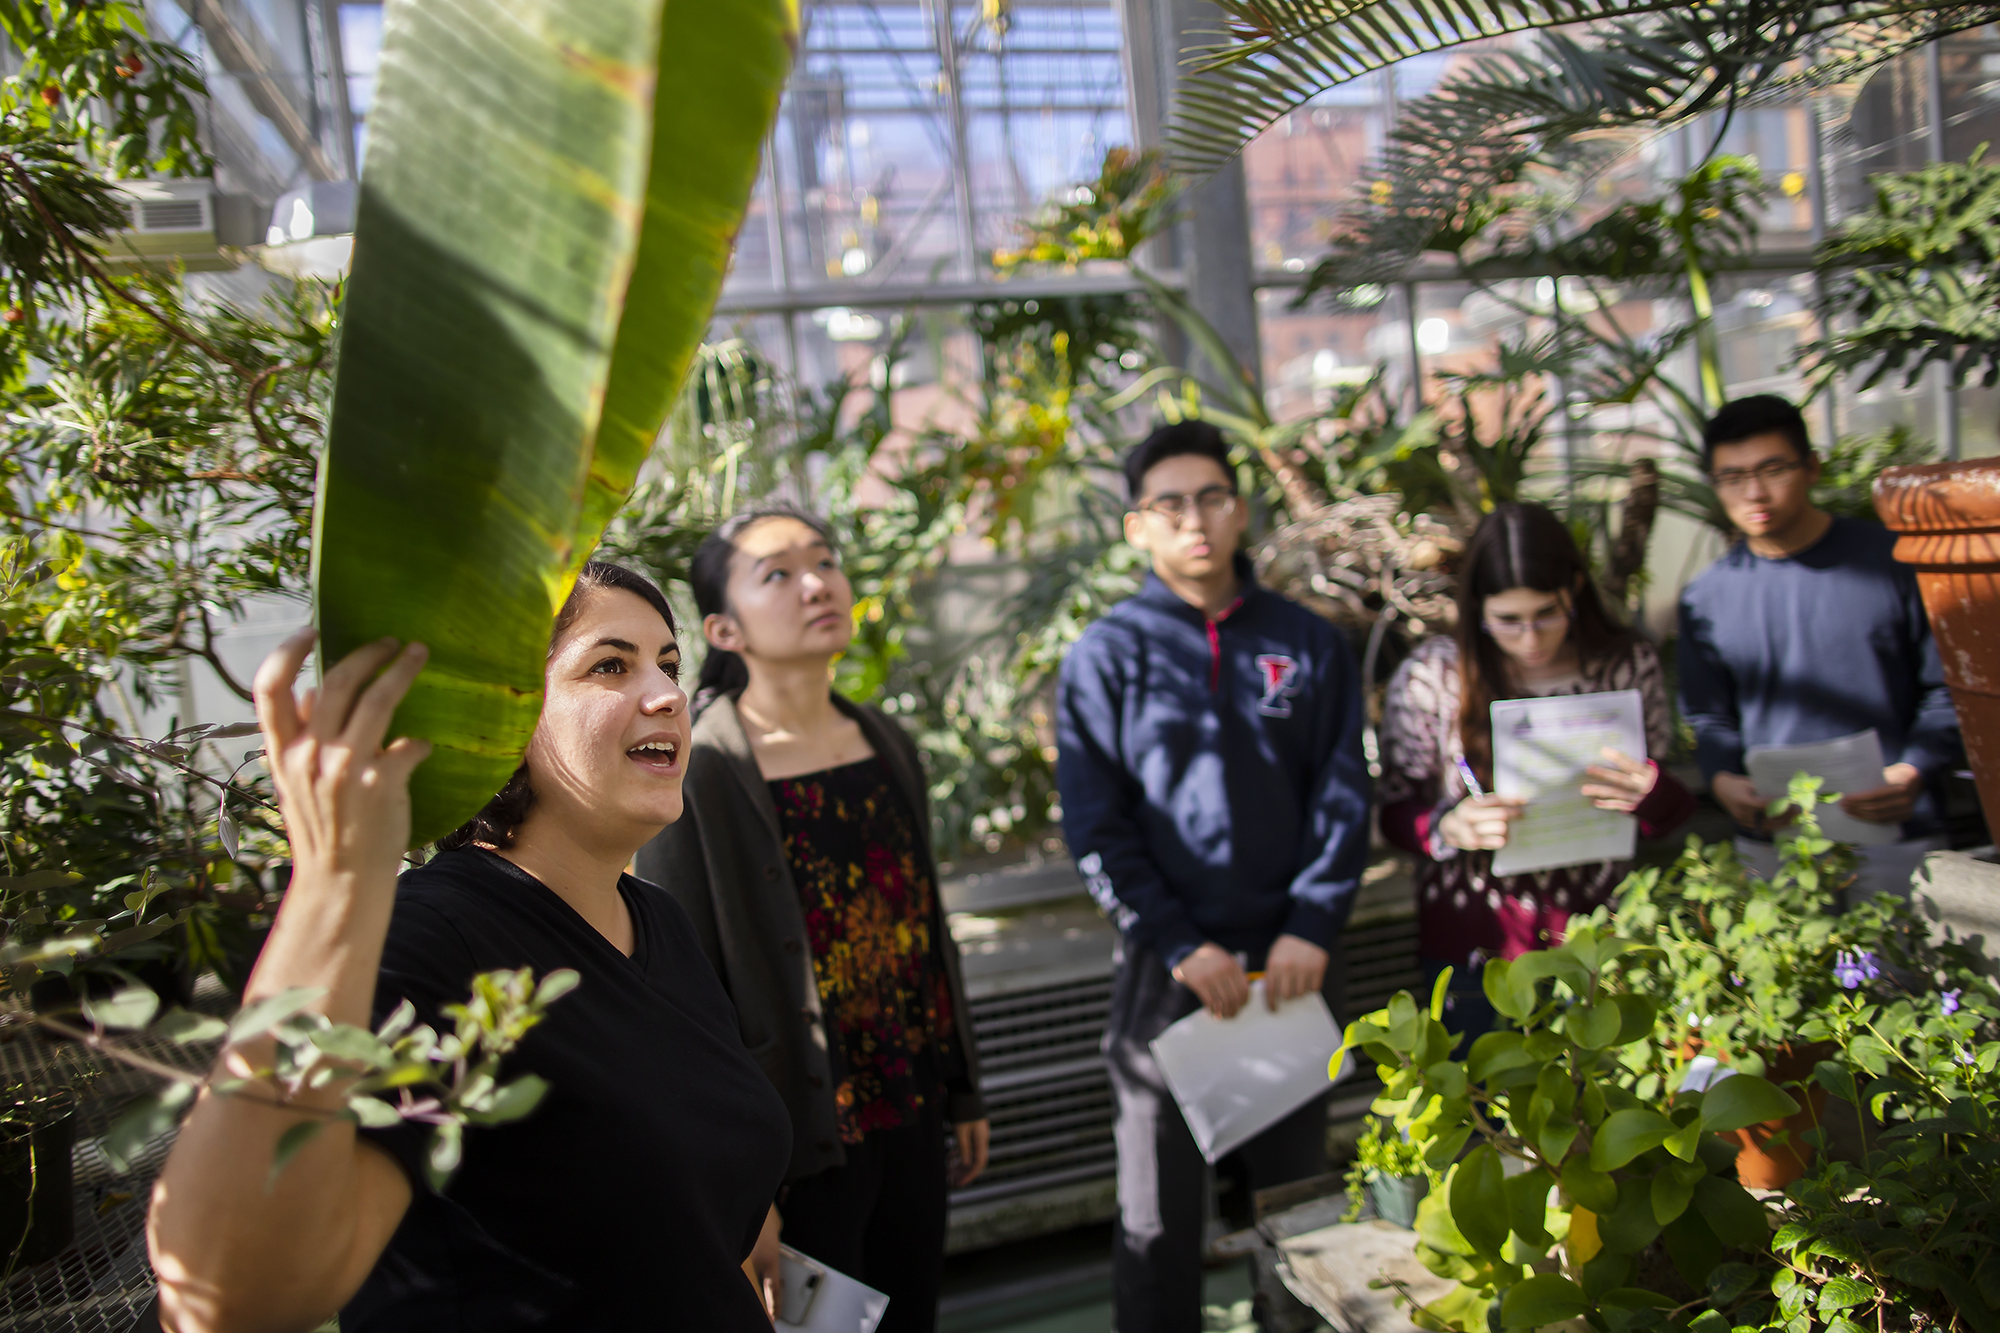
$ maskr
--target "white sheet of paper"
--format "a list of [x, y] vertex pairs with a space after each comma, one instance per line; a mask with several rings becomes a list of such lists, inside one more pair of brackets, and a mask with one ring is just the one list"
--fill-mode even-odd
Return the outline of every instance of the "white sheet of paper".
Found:
[[[890, 1297], [825, 1264], [811, 1259], [812, 1264], [824, 1271], [825, 1277], [806, 1312], [803, 1324], [781, 1319], [774, 1322], [780, 1328], [805, 1330], [809, 1333], [873, 1333], [886, 1311]], [[810, 1257], [788, 1247], [780, 1247], [794, 1256]]]
[[1695, 1056], [1687, 1065], [1679, 1091], [1703, 1091], [1732, 1076], [1736, 1071], [1719, 1063], [1713, 1056]]
[[1599, 809], [1580, 793], [1587, 767], [1603, 762], [1602, 750], [1608, 747], [1640, 759], [1647, 753], [1641, 696], [1635, 689], [1588, 694], [1498, 701], [1491, 706], [1495, 786], [1498, 795], [1528, 797], [1529, 805], [1510, 827], [1508, 844], [1494, 854], [1492, 873], [1502, 876], [1563, 866], [1632, 858], [1636, 847], [1636, 821], [1631, 815]]
[[[1322, 996], [1316, 993], [1289, 1000], [1274, 1014], [1266, 1006], [1262, 979], [1251, 982], [1249, 1002], [1233, 1019], [1221, 1020], [1202, 1010], [1172, 1025], [1150, 1044], [1167, 1083], [1205, 1159], [1212, 1163], [1329, 1088], [1328, 1064], [1341, 1045], [1341, 1035]], [[1342, 1078], [1353, 1068], [1351, 1055], [1339, 1072]]]
[[[1791, 778], [1800, 771], [1824, 780], [1826, 793], [1849, 794], [1883, 787], [1884, 762], [1878, 735], [1873, 728], [1823, 743], [1750, 748], [1746, 756], [1748, 774], [1760, 795], [1775, 800], [1787, 791]], [[1823, 833], [1836, 841], [1862, 845], [1881, 845], [1899, 840], [1899, 826], [1859, 820], [1840, 810], [1837, 805], [1822, 805], [1817, 814]]]

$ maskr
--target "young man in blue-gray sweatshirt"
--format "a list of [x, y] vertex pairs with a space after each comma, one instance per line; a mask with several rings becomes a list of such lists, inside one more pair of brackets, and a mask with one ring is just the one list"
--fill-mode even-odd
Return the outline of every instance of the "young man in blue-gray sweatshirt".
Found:
[[1800, 411], [1784, 398], [1760, 394], [1726, 403], [1706, 426], [1703, 449], [1717, 495], [1742, 539], [1690, 583], [1682, 594], [1677, 662], [1682, 710], [1696, 734], [1697, 758], [1715, 798], [1740, 826], [1738, 846], [1751, 865], [1769, 874], [1777, 865], [1766, 807], [1783, 792], [1759, 792], [1746, 773], [1745, 752], [1755, 747], [1823, 742], [1873, 728], [1886, 760], [1880, 786], [1845, 794], [1841, 808], [1858, 819], [1898, 827], [1897, 842], [1856, 849], [1862, 863], [1851, 900], [1885, 890], [1908, 897], [1912, 872], [1925, 852], [1944, 845], [1936, 784], [1962, 757], [1958, 725], [1913, 573], [1893, 559], [1894, 536], [1878, 524], [1828, 514], [1810, 503], [1821, 470]]
[[[1194, 1333], [1199, 1327], [1207, 1168], [1150, 1052], [1150, 1041], [1199, 1006], [1230, 1019], [1250, 1000], [1248, 972], [1263, 971], [1270, 1005], [1320, 989], [1337, 1004], [1337, 947], [1367, 855], [1370, 784], [1361, 742], [1364, 717], [1359, 673], [1346, 640], [1331, 623], [1255, 582], [1241, 547], [1248, 515], [1217, 428], [1194, 420], [1161, 428], [1134, 449], [1124, 464], [1130, 503], [1124, 535], [1153, 562], [1143, 589], [1085, 632], [1063, 664], [1058, 691], [1059, 786], [1066, 838], [1092, 891], [1121, 932], [1105, 1049], [1116, 1096], [1119, 1212], [1114, 1258], [1114, 1295], [1118, 1333]], [[1325, 1101], [1309, 1104], [1241, 1149], [1256, 1189], [1325, 1171]]]

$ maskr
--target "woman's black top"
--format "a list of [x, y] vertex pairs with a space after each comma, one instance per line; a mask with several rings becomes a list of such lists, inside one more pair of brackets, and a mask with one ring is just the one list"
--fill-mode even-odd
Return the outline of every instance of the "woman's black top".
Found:
[[474, 974], [499, 968], [576, 969], [582, 983], [553, 1005], [504, 1065], [505, 1078], [532, 1071], [550, 1084], [541, 1105], [523, 1122], [466, 1131], [462, 1163], [440, 1195], [426, 1181], [427, 1128], [409, 1123], [363, 1134], [401, 1161], [412, 1183], [413, 1203], [373, 1272], [340, 1317], [343, 1333], [461, 1330], [678, 1328], [767, 1333], [771, 1327], [741, 1269], [784, 1174], [792, 1139], [785, 1105], [743, 1047], [734, 1011], [681, 908], [661, 890], [627, 876], [619, 884], [634, 925], [635, 950], [628, 959], [543, 883], [491, 852], [462, 848], [401, 876], [375, 998], [377, 1023], [408, 997], [424, 1023], [449, 1031], [441, 1006], [464, 1001]]
[[882, 759], [875, 756], [837, 768], [768, 782], [800, 904], [829, 1036], [835, 1049], [836, 1105], [842, 1142], [856, 1146], [870, 1132], [914, 1122], [949, 1091], [972, 1092], [959, 1042], [952, 995], [933, 924], [941, 920], [923, 835]]

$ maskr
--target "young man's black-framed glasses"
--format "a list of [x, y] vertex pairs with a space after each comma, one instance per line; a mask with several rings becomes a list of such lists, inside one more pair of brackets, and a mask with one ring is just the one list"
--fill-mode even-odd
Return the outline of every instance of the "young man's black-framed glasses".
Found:
[[1134, 505], [1136, 511], [1157, 516], [1177, 525], [1183, 522], [1192, 511], [1204, 519], [1226, 518], [1235, 512], [1239, 497], [1226, 486], [1211, 485], [1190, 496], [1171, 492], [1157, 495]]
[[1803, 460], [1793, 459], [1770, 459], [1752, 468], [1728, 468], [1712, 473], [1712, 483], [1718, 491], [1733, 491], [1745, 488], [1754, 480], [1770, 485], [1776, 484], [1805, 466]]

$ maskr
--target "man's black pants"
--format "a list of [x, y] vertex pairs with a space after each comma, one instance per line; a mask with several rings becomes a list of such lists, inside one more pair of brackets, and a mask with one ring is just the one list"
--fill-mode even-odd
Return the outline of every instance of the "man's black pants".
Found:
[[[1114, 1300], [1116, 1333], [1200, 1333], [1207, 1165], [1168, 1090], [1149, 1044], [1170, 1025], [1201, 1007], [1194, 993], [1174, 981], [1160, 957], [1125, 940], [1120, 944], [1104, 1047], [1115, 1097], [1119, 1211], [1114, 1240]], [[1248, 1166], [1253, 1191], [1326, 1172], [1326, 1097], [1315, 1099], [1237, 1150]], [[1324, 992], [1332, 1006], [1338, 999], [1338, 954], [1336, 950]]]
[[799, 1251], [890, 1296], [890, 1303], [877, 1333], [931, 1333], [936, 1327], [947, 1225], [947, 1164], [940, 1090], [913, 1123], [868, 1133], [860, 1144], [846, 1146], [846, 1163], [792, 1183], [780, 1207], [783, 1241]]

